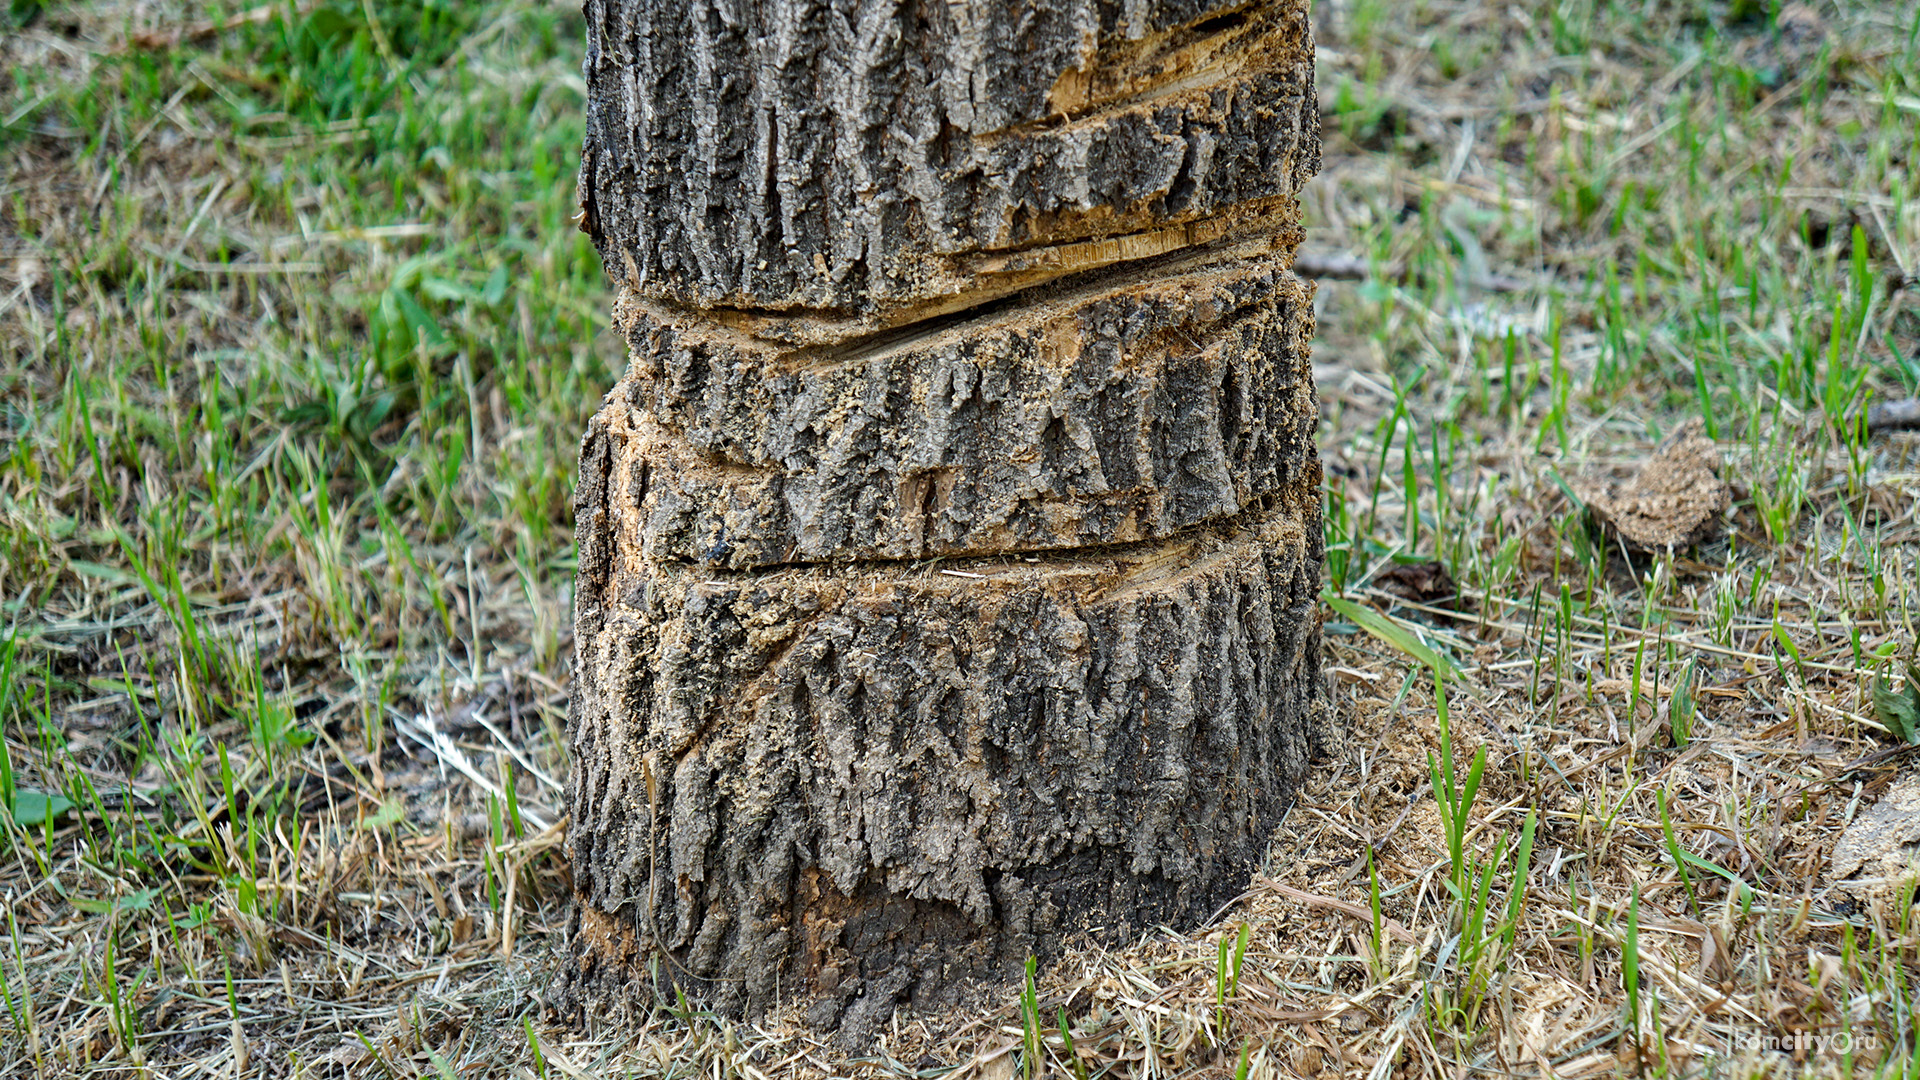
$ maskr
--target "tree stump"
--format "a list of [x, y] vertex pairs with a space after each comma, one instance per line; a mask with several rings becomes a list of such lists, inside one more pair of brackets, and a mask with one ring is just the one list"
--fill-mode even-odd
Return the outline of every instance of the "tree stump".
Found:
[[1318, 119], [1303, 2], [1017, 5], [998, 0], [929, 4], [590, 0], [581, 222], [619, 286], [615, 321], [631, 345], [631, 367], [590, 424], [581, 453], [570, 801], [575, 901], [556, 1005], [616, 1017], [672, 985], [729, 1015], [805, 1002], [811, 1022], [861, 1042], [899, 1006], [942, 1008], [1087, 934], [1116, 941], [1160, 925], [1193, 929], [1240, 893], [1327, 728], [1317, 659], [1321, 532], [1309, 288], [1288, 271], [1300, 236], [1297, 191], [1318, 167]]

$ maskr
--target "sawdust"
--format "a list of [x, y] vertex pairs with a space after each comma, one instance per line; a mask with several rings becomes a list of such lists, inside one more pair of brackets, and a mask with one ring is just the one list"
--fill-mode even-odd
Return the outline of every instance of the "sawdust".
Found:
[[1864, 811], [1849, 825], [1836, 842], [1831, 862], [1831, 878], [1840, 880], [1863, 870], [1876, 877], [1898, 879], [1920, 872], [1920, 772], [1910, 771], [1892, 783], [1878, 801]]
[[1720, 459], [1716, 443], [1705, 435], [1700, 421], [1694, 418], [1670, 434], [1632, 476], [1624, 479], [1591, 478], [1576, 484], [1576, 491], [1603, 524], [1635, 551], [1685, 550], [1713, 536], [1731, 503], [1731, 490], [1718, 474]]

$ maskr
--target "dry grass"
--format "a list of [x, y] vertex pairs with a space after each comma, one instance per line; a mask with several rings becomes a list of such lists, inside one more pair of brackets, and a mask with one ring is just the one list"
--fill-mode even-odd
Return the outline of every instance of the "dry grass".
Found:
[[[1902, 854], [1840, 879], [1835, 838], [1917, 768], [1873, 703], [1872, 680], [1915, 652], [1920, 439], [1861, 432], [1863, 403], [1920, 390], [1920, 13], [1914, 5], [1323, 3], [1318, 8], [1327, 171], [1308, 197], [1311, 262], [1347, 279], [1322, 283], [1317, 354], [1329, 482], [1330, 591], [1365, 608], [1330, 610], [1328, 666], [1350, 744], [1315, 774], [1246, 897], [1205, 933], [1068, 956], [989, 1016], [901, 1016], [873, 1058], [848, 1063], [788, 1018], [737, 1026], [664, 1001], [647, 1032], [573, 1032], [547, 1025], [539, 1007], [566, 895], [561, 831], [572, 446], [618, 362], [594, 257], [568, 223], [579, 126], [578, 15], [524, 0], [460, 9], [383, 0], [191, 7], [58, 3], [0, 39], [0, 594], [6, 913], [0, 1076], [552, 1076], [1580, 1076], [1616, 1073], [1914, 1075], [1920, 923]], [[1718, 538], [1680, 555], [1630, 554], [1576, 503], [1583, 478], [1639, 462], [1664, 432], [1699, 415], [1718, 442], [1735, 503]], [[1459, 589], [1419, 601], [1396, 565], [1437, 559]]]

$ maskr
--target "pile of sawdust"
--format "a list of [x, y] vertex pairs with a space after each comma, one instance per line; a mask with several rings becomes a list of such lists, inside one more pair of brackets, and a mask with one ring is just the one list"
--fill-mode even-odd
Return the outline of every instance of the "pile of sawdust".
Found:
[[1718, 474], [1720, 459], [1716, 443], [1705, 435], [1701, 421], [1694, 419], [1673, 431], [1631, 477], [1624, 479], [1589, 479], [1576, 485], [1576, 491], [1602, 523], [1634, 550], [1645, 552], [1681, 550], [1697, 545], [1714, 535], [1731, 503], [1731, 490]]

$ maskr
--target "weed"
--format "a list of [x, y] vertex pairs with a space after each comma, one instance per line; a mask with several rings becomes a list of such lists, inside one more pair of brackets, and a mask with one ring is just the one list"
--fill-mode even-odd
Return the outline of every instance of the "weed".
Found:
[[1038, 1076], [1042, 1065], [1043, 1043], [1040, 1022], [1037, 991], [1035, 985], [1036, 959], [1030, 955], [1025, 962], [1024, 986], [1021, 999], [1021, 1013], [1023, 1044], [1022, 1062], [1028, 1080]]
[[1241, 966], [1252, 931], [1250, 924], [1242, 923], [1238, 933], [1231, 942], [1224, 936], [1218, 944], [1218, 954], [1215, 970], [1215, 1007], [1216, 1011], [1215, 1040], [1224, 1044], [1228, 1030], [1227, 1003], [1238, 996]]
[[1886, 731], [1897, 741], [1920, 745], [1920, 665], [1909, 663], [1905, 666], [1903, 684], [1898, 687], [1884, 674], [1877, 674], [1874, 679], [1873, 692], [1873, 708], [1875, 717]]
[[1482, 781], [1486, 764], [1486, 746], [1477, 748], [1464, 776], [1460, 776], [1457, 769], [1445, 688], [1437, 684], [1435, 688], [1435, 705], [1440, 744], [1439, 757], [1429, 756], [1430, 779], [1440, 815], [1441, 829], [1445, 842], [1450, 870], [1448, 885], [1458, 903], [1467, 903], [1472, 879], [1465, 839], [1470, 823], [1469, 816]]

